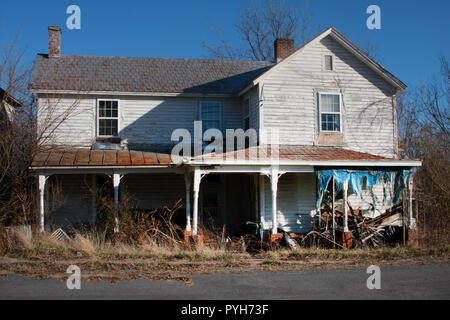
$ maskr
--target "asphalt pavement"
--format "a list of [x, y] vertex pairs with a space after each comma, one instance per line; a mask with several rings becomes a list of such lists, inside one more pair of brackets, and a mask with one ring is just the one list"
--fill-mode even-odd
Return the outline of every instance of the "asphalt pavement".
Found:
[[367, 269], [352, 269], [307, 271], [241, 274], [218, 274], [193, 276], [193, 285], [188, 286], [180, 282], [172, 281], [154, 281], [142, 279], [125, 282], [111, 283], [103, 281], [81, 282], [81, 288], [69, 290], [65, 282], [52, 279], [42, 280], [15, 275], [0, 277], [0, 299], [160, 299], [195, 300], [199, 299], [266, 300], [314, 299], [450, 299], [450, 264], [437, 264], [434, 265], [381, 267], [379, 279], [380, 289], [368, 289], [367, 280], [372, 275], [367, 273]]

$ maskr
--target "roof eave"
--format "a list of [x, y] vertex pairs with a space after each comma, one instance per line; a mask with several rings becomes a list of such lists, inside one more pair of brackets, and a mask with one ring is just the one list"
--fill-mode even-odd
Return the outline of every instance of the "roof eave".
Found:
[[363, 166], [372, 167], [418, 167], [422, 166], [422, 161], [418, 160], [327, 160], [323, 161], [299, 160], [281, 160], [277, 161], [269, 160], [226, 160], [213, 159], [209, 160], [190, 160], [187, 164], [195, 166], [200, 166], [204, 165], [208, 166], [217, 165], [228, 165], [232, 166], [237, 165], [244, 165], [253, 166], [257, 165], [262, 166], [274, 165], [317, 166], [344, 166], [365, 167]]
[[227, 98], [236, 97], [236, 94], [210, 93], [198, 93], [176, 92], [135, 92], [113, 91], [88, 91], [66, 90], [56, 90], [40, 89], [36, 89], [30, 88], [29, 91], [33, 93], [44, 94], [56, 94], [85, 95], [89, 95], [112, 96], [110, 95], [119, 96], [148, 96], [171, 97], [199, 97], [222, 98]]

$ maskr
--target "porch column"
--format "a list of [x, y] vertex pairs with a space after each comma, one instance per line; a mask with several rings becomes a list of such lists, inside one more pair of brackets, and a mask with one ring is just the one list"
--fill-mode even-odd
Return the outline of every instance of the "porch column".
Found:
[[121, 176], [120, 174], [114, 173], [113, 176], [114, 197], [115, 209], [115, 225], [114, 232], [119, 232], [119, 209], [118, 205], [119, 199], [119, 188]]
[[347, 198], [348, 184], [348, 180], [344, 182], [343, 187], [343, 191], [344, 209], [344, 232], [349, 232], [348, 223], [348, 203]]
[[416, 227], [415, 222], [413, 216], [413, 201], [412, 197], [413, 191], [413, 179], [411, 176], [408, 180], [408, 199], [409, 203], [408, 208], [409, 224], [408, 229], [415, 229]]
[[190, 200], [191, 194], [190, 190], [191, 188], [191, 177], [190, 172], [187, 171], [184, 176], [185, 181], [186, 195], [186, 204], [185, 209], [186, 207], [186, 231], [191, 231], [191, 198]]
[[198, 204], [199, 192], [201, 177], [201, 172], [200, 170], [197, 166], [194, 170], [193, 187], [193, 220], [192, 233], [193, 235], [197, 235], [198, 227]]
[[45, 222], [45, 207], [44, 203], [45, 203], [44, 199], [45, 193], [45, 187], [48, 176], [44, 175], [39, 175], [39, 226], [40, 232], [44, 232]]
[[264, 231], [266, 226], [265, 221], [265, 177], [264, 175], [260, 175], [259, 178], [259, 199], [260, 205], [259, 203], [260, 215], [260, 221], [262, 224]]
[[270, 176], [271, 185], [272, 197], [272, 235], [276, 235], [277, 233], [277, 224], [278, 226], [277, 219], [277, 188], [279, 176], [279, 173], [277, 169], [272, 169]]

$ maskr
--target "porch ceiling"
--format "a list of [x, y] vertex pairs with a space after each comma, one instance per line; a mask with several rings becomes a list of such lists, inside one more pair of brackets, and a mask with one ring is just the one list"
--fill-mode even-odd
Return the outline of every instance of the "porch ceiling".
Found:
[[170, 154], [124, 150], [99, 150], [79, 149], [77, 150], [56, 150], [40, 152], [34, 157], [32, 164], [32, 168], [61, 167], [103, 167], [126, 166], [166, 166], [174, 164], [175, 160]]

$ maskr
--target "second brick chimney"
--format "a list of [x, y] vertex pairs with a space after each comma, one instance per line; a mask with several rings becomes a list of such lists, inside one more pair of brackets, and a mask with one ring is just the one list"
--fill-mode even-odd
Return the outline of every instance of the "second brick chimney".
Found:
[[294, 52], [294, 40], [292, 39], [276, 39], [274, 43], [275, 56], [275, 62], [278, 62], [282, 60], [287, 57]]
[[56, 58], [61, 56], [61, 37], [62, 31], [60, 27], [58, 26], [50, 26], [48, 27], [49, 35], [49, 46], [48, 57], [51, 58]]

